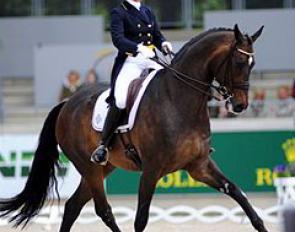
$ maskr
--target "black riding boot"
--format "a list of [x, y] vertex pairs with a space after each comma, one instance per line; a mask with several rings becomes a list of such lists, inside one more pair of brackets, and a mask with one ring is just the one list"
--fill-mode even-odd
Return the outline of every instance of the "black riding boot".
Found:
[[115, 106], [110, 106], [105, 123], [103, 128], [100, 146], [92, 153], [91, 160], [93, 162], [98, 163], [102, 165], [106, 165], [108, 160], [108, 151], [107, 149], [114, 133], [118, 126], [119, 121], [123, 111]]

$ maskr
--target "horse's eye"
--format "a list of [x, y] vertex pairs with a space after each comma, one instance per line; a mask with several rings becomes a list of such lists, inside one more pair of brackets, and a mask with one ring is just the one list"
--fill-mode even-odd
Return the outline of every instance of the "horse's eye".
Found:
[[248, 63], [248, 60], [246, 56], [242, 55], [237, 55], [239, 56], [236, 56], [235, 62], [236, 66], [240, 69], [244, 68]]
[[252, 63], [250, 65], [250, 69], [252, 69], [255, 65], [256, 63], [254, 59], [253, 59]]
[[238, 61], [237, 60], [236, 65], [239, 69], [243, 69], [247, 64], [247, 62], [245, 61]]

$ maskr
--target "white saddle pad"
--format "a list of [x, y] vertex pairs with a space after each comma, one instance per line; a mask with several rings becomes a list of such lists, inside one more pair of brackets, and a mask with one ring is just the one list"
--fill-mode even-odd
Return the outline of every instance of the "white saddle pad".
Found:
[[[105, 120], [107, 115], [108, 109], [108, 104], [106, 103], [106, 99], [109, 95], [110, 89], [108, 89], [99, 96], [94, 108], [92, 120], [92, 125], [94, 129], [100, 132], [102, 131]], [[139, 106], [142, 98], [150, 82], [156, 74], [158, 70], [153, 70], [144, 81], [141, 86], [140, 90], [137, 96], [130, 112], [128, 120], [128, 124], [119, 127], [118, 130], [123, 132], [128, 130], [132, 130], [136, 117]]]

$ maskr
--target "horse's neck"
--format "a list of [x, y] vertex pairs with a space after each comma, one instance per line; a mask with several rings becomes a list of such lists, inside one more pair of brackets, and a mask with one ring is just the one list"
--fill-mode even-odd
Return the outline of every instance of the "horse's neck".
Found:
[[[174, 129], [176, 125], [182, 132], [186, 127], [191, 130], [191, 128], [195, 128], [202, 124], [207, 123], [209, 128], [208, 118], [207, 107], [207, 96], [193, 89], [187, 85], [176, 79], [172, 71], [166, 70], [160, 75], [155, 86], [153, 89], [154, 93], [152, 93], [153, 96], [157, 96], [157, 101], [162, 112], [170, 118], [169, 122], [173, 124]], [[208, 128], [204, 129], [208, 130]]]
[[[193, 89], [176, 78], [174, 72], [167, 69], [160, 72], [159, 76], [154, 80], [151, 87], [145, 104], [147, 112], [154, 112], [153, 116], [154, 121], [161, 125], [169, 131], [177, 132], [177, 135], [182, 134], [188, 135], [192, 133], [196, 133], [196, 135], [206, 139], [210, 136], [210, 127], [208, 109], [207, 104], [208, 98], [205, 94]], [[215, 39], [212, 43], [209, 42], [203, 46], [189, 48], [182, 57], [179, 57], [180, 60], [174, 63], [172, 67], [185, 74], [206, 83], [210, 83], [213, 76], [210, 72], [209, 68], [212, 64], [213, 60], [217, 60], [217, 57], [214, 55], [218, 47], [217, 42], [213, 43], [213, 42], [219, 40]], [[200, 84], [189, 82], [206, 91], [209, 91], [208, 87], [199, 85]]]
[[183, 135], [191, 135], [196, 132], [196, 136], [200, 136], [206, 140], [210, 135], [210, 126], [207, 105], [207, 97], [191, 89], [175, 78], [170, 71], [166, 70], [161, 73], [160, 74], [153, 83], [149, 93], [148, 104], [146, 104], [148, 110], [154, 112], [153, 116], [158, 123], [159, 126], [163, 126], [165, 131], [172, 131], [174, 135], [180, 136]]
[[[194, 89], [188, 85], [183, 83], [175, 78], [175, 74], [170, 71], [166, 74], [170, 76], [164, 80], [166, 81], [165, 85], [168, 86], [168, 91], [170, 92], [170, 96], [176, 105], [181, 105], [186, 104], [190, 111], [194, 109], [205, 112], [207, 109], [206, 105], [202, 104], [201, 103], [207, 100], [208, 96], [201, 92], [207, 91], [209, 87], [205, 85], [199, 84], [195, 82], [189, 81], [187, 82], [197, 87]], [[172, 65], [173, 68], [182, 73], [190, 77], [198, 80], [209, 85], [212, 80], [209, 69], [210, 59], [210, 54], [207, 52], [200, 49], [191, 50], [187, 52], [181, 60], [175, 64]], [[196, 90], [200, 88], [200, 91]], [[213, 50], [209, 52], [213, 52]]]
[[227, 32], [219, 32], [221, 33], [216, 33], [208, 38], [202, 40], [194, 45], [191, 45], [187, 50], [181, 59], [172, 66], [177, 69], [177, 70], [190, 76], [201, 81], [208, 83], [212, 82], [214, 73], [217, 70], [212, 70], [219, 66], [218, 62], [220, 62], [222, 54], [230, 42], [232, 37], [231, 33]]
[[[166, 107], [171, 114], [175, 115], [189, 127], [196, 127], [209, 132], [209, 119], [207, 103], [208, 99], [208, 96], [200, 92], [209, 91], [209, 87], [192, 82], [190, 82], [202, 91], [194, 89], [175, 78], [175, 74], [171, 71], [167, 70], [160, 79], [158, 89], [161, 93], [160, 94], [165, 101], [160, 104]], [[211, 59], [215, 49], [213, 46], [204, 46], [203, 51], [201, 45], [200, 48], [191, 49], [183, 55], [183, 58], [178, 62], [172, 65], [173, 68], [184, 74], [208, 84], [212, 81], [209, 68]], [[183, 120], [180, 118], [183, 117]]]

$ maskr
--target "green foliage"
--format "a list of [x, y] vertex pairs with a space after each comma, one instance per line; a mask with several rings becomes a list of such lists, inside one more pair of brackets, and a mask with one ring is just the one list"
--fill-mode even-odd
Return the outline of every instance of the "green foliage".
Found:
[[144, 0], [145, 4], [149, 6], [153, 9], [153, 11], [157, 17], [158, 20], [164, 22], [177, 22], [182, 20], [182, 9], [181, 11], [182, 4], [182, 0], [172, 0], [174, 1], [168, 0], [160, 0], [162, 1], [156, 0]]
[[81, 0], [46, 0], [45, 3], [45, 15], [77, 15], [81, 13]]
[[230, 1], [226, 0], [197, 0], [195, 1], [194, 18], [199, 28], [203, 23], [203, 16], [206, 11], [217, 10], [225, 10], [230, 8]]
[[100, 3], [98, 4], [97, 4], [93, 10], [92, 14], [99, 15], [103, 16], [103, 17], [105, 21], [105, 25], [109, 25], [110, 21], [110, 15], [109, 11], [105, 5], [101, 3]]
[[13, 16], [27, 16], [31, 14], [31, 0], [1, 0], [0, 7], [0, 17]]
[[246, 3], [246, 8], [249, 9], [254, 9], [277, 8], [282, 8], [284, 4], [284, 0], [271, 0], [265, 1], [251, 0], [247, 0]]
[[104, 18], [105, 24], [105, 28], [108, 28], [110, 24], [110, 13], [111, 9], [119, 5], [120, 1], [118, 0], [94, 0], [94, 5], [95, 7], [92, 13], [96, 15], [102, 15]]

